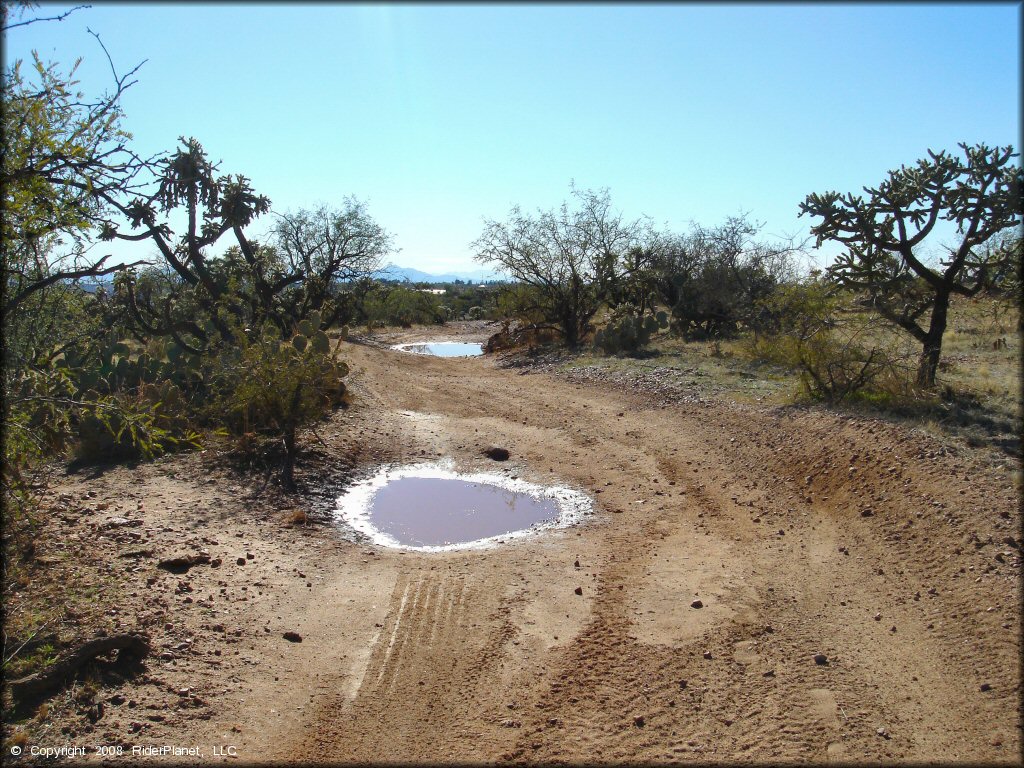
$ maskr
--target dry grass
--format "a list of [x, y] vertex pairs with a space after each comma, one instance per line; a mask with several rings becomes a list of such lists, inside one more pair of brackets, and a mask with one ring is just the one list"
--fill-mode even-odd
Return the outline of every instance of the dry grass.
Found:
[[307, 525], [308, 521], [308, 516], [305, 510], [299, 509], [294, 509], [287, 514], [285, 518], [285, 524], [292, 525]]
[[[854, 332], [863, 346], [884, 349], [892, 364], [872, 391], [838, 407], [888, 417], [971, 446], [993, 449], [998, 457], [1021, 457], [1021, 369], [1020, 306], [1003, 298], [953, 298], [935, 391], [921, 391], [913, 385], [921, 345], [906, 333], [863, 309], [851, 308], [841, 314], [837, 335], [840, 341]], [[646, 350], [634, 356], [585, 353], [567, 364], [571, 367], [594, 366], [611, 370], [670, 368], [682, 372], [695, 391], [725, 396], [738, 401], [782, 404], [805, 398], [798, 371], [769, 363], [759, 357], [750, 336], [716, 342], [683, 340], [660, 331]]]

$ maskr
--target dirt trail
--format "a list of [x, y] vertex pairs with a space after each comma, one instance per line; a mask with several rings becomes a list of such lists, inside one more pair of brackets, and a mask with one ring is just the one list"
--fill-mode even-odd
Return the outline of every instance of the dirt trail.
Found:
[[[460, 469], [499, 468], [533, 481], [573, 485], [593, 496], [596, 513], [583, 524], [483, 551], [422, 555], [341, 542], [326, 528], [290, 529], [280, 536], [235, 523], [262, 548], [257, 559], [265, 596], [225, 607], [250, 660], [192, 678], [213, 695], [228, 676], [236, 693], [219, 699], [213, 717], [179, 724], [198, 743], [231, 741], [246, 760], [322, 762], [639, 761], [1008, 761], [1020, 760], [1020, 568], [1018, 499], [1006, 473], [883, 422], [846, 419], [823, 411], [756, 407], [719, 401], [667, 404], [646, 394], [499, 367], [493, 358], [444, 360], [351, 343], [344, 347], [359, 402], [321, 434], [328, 451], [360, 446], [366, 458], [412, 460], [452, 457]], [[480, 454], [491, 443], [509, 448], [513, 459], [499, 466]], [[280, 639], [287, 627], [303, 634], [301, 645]], [[242, 568], [225, 575], [239, 590]]]
[[[508, 447], [529, 480], [566, 482], [594, 493], [598, 512], [589, 525], [480, 554], [402, 557], [379, 640], [355, 698], [326, 697], [292, 747], [295, 758], [383, 759], [672, 760], [691, 755], [707, 759], [972, 760], [1011, 759], [1018, 754], [1018, 573], [992, 559], [1015, 529], [1015, 496], [1002, 477], [989, 477], [952, 457], [916, 460], [920, 448], [884, 424], [860, 424], [813, 412], [774, 412], [723, 404], [660, 408], [640, 396], [499, 369], [490, 359], [438, 360], [354, 347], [350, 359], [373, 400], [395, 420], [408, 456], [455, 456], [468, 467], [489, 442]], [[830, 657], [827, 666], [814, 663], [816, 652]]]

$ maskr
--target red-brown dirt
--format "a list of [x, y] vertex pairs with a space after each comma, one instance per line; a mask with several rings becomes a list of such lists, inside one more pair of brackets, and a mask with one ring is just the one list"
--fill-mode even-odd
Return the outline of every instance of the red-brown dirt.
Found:
[[[43, 542], [64, 548], [52, 567], [106, 573], [114, 596], [110, 628], [146, 630], [156, 649], [141, 675], [100, 689], [106, 712], [93, 726], [71, 707], [50, 721], [50, 744], [197, 744], [210, 762], [214, 746], [230, 745], [245, 762], [758, 762], [1020, 762], [1020, 501], [1008, 471], [973, 452], [880, 420], [846, 417], [820, 409], [736, 404], [720, 398], [675, 398], [552, 374], [504, 368], [493, 357], [447, 360], [396, 352], [371, 344], [345, 344], [356, 402], [306, 440], [317, 451], [299, 480], [326, 490], [314, 500], [258, 491], [201, 453], [62, 479], [48, 500], [57, 512]], [[592, 495], [595, 513], [583, 524], [485, 550], [427, 554], [394, 551], [348, 540], [322, 516], [331, 494], [348, 476], [387, 461], [424, 460], [450, 456], [461, 469], [505, 469], [532, 481], [571, 485]], [[203, 550], [223, 562], [176, 575], [155, 568], [158, 559]], [[510, 449], [511, 460], [497, 465], [481, 453], [492, 444]], [[309, 508], [318, 525], [286, 525], [294, 510]], [[425, 333], [410, 330], [388, 341], [413, 341]]]

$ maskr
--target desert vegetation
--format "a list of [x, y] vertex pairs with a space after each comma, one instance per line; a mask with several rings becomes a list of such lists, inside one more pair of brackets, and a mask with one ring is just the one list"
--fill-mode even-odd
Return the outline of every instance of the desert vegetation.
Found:
[[[472, 247], [476, 259], [507, 277], [484, 284], [455, 281], [443, 285], [390, 280], [384, 269], [397, 238], [375, 219], [368, 204], [341, 188], [333, 202], [287, 212], [236, 169], [225, 171], [197, 137], [181, 136], [177, 145], [153, 156], [141, 156], [124, 110], [124, 94], [145, 86], [141, 65], [122, 72], [110, 57], [111, 81], [107, 93], [82, 93], [74, 69], [37, 57], [11, 63], [3, 78], [2, 217], [4, 598], [28, 594], [5, 627], [2, 664], [18, 691], [41, 692], [57, 671], [72, 678], [92, 657], [124, 650], [147, 654], [151, 647], [139, 634], [116, 634], [70, 652], [57, 634], [43, 632], [58, 601], [110, 611], [101, 595], [118, 588], [109, 563], [102, 577], [64, 584], [48, 576], [40, 542], [53, 540], [52, 525], [72, 523], [70, 495], [54, 501], [56, 478], [72, 467], [164, 477], [158, 458], [192, 460], [208, 447], [234, 469], [233, 481], [271, 486], [291, 528], [315, 518], [300, 508], [312, 497], [301, 481], [303, 458], [322, 448], [331, 462], [355, 464], [408, 458], [404, 443], [441, 433], [449, 452], [473, 450], [480, 457], [475, 419], [494, 407], [537, 464], [558, 464], [601, 493], [613, 482], [580, 467], [575, 447], [590, 448], [610, 425], [623, 418], [625, 436], [601, 437], [615, 446], [615, 464], [600, 465], [620, 488], [608, 488], [611, 514], [633, 514], [635, 447], [649, 424], [613, 394], [581, 395], [576, 383], [632, 387], [663, 409], [683, 398], [727, 396], [731, 403], [901, 421], [1010, 460], [1020, 461], [1022, 175], [1018, 154], [1011, 146], [961, 143], [958, 150], [922, 147], [924, 157], [859, 192], [811, 192], [793, 204], [810, 220], [813, 245], [840, 249], [824, 268], [812, 270], [811, 243], [767, 236], [751, 212], [674, 231], [613, 205], [611, 190], [570, 187], [568, 201], [544, 211], [515, 205], [504, 220], [487, 218]], [[378, 357], [377, 338], [469, 327], [499, 359], [484, 361], [461, 393], [451, 374], [418, 359], [394, 375]], [[792, 505], [811, 503], [811, 461], [819, 461], [819, 446], [801, 442], [800, 429], [785, 427], [804, 452], [791, 465], [766, 453], [733, 460], [736, 473], [777, 460], [781, 466], [752, 481], [750, 492], [791, 474], [800, 491], [782, 490]], [[669, 453], [640, 457], [664, 475], [647, 500], [683, 492], [711, 506], [730, 506], [704, 488], [706, 476], [727, 486], [716, 468], [675, 467]], [[725, 429], [768, 441], [776, 415], [751, 417], [716, 411], [713, 435], [695, 430], [689, 449], [698, 452], [729, 450]], [[625, 625], [611, 597], [593, 609], [600, 625], [586, 650], [607, 663]], [[520, 403], [505, 368], [536, 366], [560, 376], [551, 393], [525, 385]], [[640, 519], [622, 562], [667, 538], [659, 524]], [[206, 552], [164, 559], [156, 568], [177, 575], [214, 562]], [[821, 457], [824, 490], [861, 503]], [[93, 678], [77, 694], [92, 723], [102, 718]], [[354, 379], [372, 396], [350, 434], [343, 414], [358, 403]], [[133, 564], [154, 555], [116, 531], [113, 537]], [[849, 432], [849, 473], [873, 440]], [[424, 595], [464, 594], [452, 581], [424, 586]], [[658, 441], [676, 454], [674, 425], [658, 425]], [[537, 434], [563, 425], [562, 444], [547, 445]], [[112, 243], [129, 247], [138, 257], [118, 261], [108, 251]], [[430, 408], [449, 411], [457, 426], [438, 427]], [[97, 523], [92, 533], [134, 526], [134, 522]], [[1010, 513], [988, 522], [986, 547]], [[390, 647], [371, 661], [383, 680]], [[193, 606], [190, 581], [177, 581], [176, 592]], [[150, 626], [176, 626], [165, 614], [146, 616]], [[202, 628], [223, 627], [206, 605]], [[309, 590], [301, 560], [287, 561]], [[544, 627], [557, 640], [562, 614]], [[887, 474], [876, 485], [896, 494]], [[419, 418], [419, 431], [396, 424]], [[528, 571], [539, 559], [514, 561]], [[673, 681], [681, 701], [686, 679]], [[784, 537], [784, 514], [777, 509], [778, 527]]]

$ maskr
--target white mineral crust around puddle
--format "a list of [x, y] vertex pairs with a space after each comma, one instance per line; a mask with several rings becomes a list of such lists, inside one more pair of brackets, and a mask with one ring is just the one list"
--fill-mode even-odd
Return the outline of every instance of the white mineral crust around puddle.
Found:
[[[374, 544], [387, 547], [422, 552], [437, 552], [491, 548], [510, 539], [534, 535], [540, 531], [566, 528], [580, 522], [592, 509], [591, 499], [580, 491], [560, 486], [545, 486], [497, 474], [485, 473], [462, 474], [453, 470], [453, 462], [449, 461], [409, 465], [386, 465], [370, 477], [357, 482], [336, 500], [336, 518], [369, 537]], [[389, 534], [377, 528], [371, 519], [374, 495], [389, 483], [403, 478], [423, 478], [460, 481], [488, 485], [518, 494], [524, 494], [535, 499], [555, 501], [559, 513], [557, 518], [521, 529], [474, 540], [434, 546], [419, 546], [402, 543]]]

